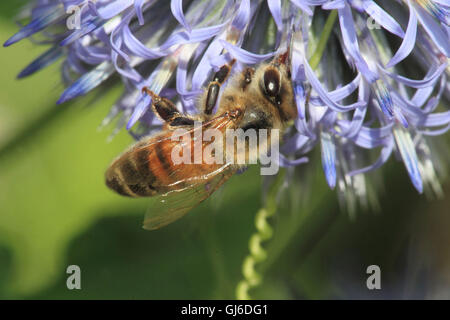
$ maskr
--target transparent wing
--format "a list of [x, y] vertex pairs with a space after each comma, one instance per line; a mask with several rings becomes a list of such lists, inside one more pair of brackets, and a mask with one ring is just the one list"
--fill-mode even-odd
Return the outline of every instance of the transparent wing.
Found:
[[235, 173], [236, 169], [235, 169], [229, 165], [224, 165], [223, 167], [207, 176], [197, 179], [193, 179], [191, 183], [184, 189], [172, 191], [157, 197], [155, 204], [148, 209], [144, 219], [143, 228], [149, 230], [155, 230], [167, 225], [177, 220], [185, 215], [193, 208], [206, 199]]

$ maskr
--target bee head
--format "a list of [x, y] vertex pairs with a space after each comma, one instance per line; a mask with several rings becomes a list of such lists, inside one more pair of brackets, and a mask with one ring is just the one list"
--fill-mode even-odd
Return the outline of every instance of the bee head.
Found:
[[274, 105], [278, 110], [280, 114], [280, 118], [284, 121], [288, 121], [296, 117], [297, 113], [291, 81], [291, 77], [287, 62], [287, 52], [274, 58], [272, 62], [263, 67], [259, 85], [262, 95]]

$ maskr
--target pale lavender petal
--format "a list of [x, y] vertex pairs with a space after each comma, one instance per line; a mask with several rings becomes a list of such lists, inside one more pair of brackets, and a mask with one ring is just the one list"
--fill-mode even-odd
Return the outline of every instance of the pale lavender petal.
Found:
[[54, 46], [47, 51], [31, 63], [19, 73], [18, 78], [23, 78], [28, 76], [50, 65], [56, 61], [63, 56], [63, 49], [58, 46]]
[[435, 72], [430, 75], [427, 75], [424, 79], [420, 80], [413, 80], [390, 72], [380, 66], [384, 73], [388, 75], [393, 79], [410, 87], [417, 88], [424, 88], [430, 86], [432, 86], [435, 82], [445, 70], [447, 66], [446, 62], [442, 64], [437, 68]]
[[360, 106], [365, 105], [365, 103], [360, 101], [350, 105], [346, 106], [341, 105], [333, 101], [328, 92], [324, 89], [322, 85], [311, 68], [306, 58], [304, 58], [304, 62], [306, 77], [310, 81], [311, 85], [318, 94], [325, 104], [332, 109], [338, 112], [343, 112], [347, 111], [352, 110]]
[[301, 134], [295, 134], [295, 135], [291, 137], [284, 142], [282, 146], [282, 151], [286, 153], [292, 153], [296, 151], [301, 149], [310, 139], [309, 137]]
[[306, 157], [302, 157], [297, 159], [289, 159], [280, 153], [278, 161], [279, 161], [279, 165], [282, 167], [288, 167], [297, 166], [297, 165], [306, 163], [310, 160]]
[[271, 52], [266, 54], [255, 54], [229, 43], [229, 42], [222, 40], [220, 40], [220, 42], [225, 49], [230, 52], [231, 55], [239, 61], [245, 64], [256, 64], [268, 59], [268, 58], [272, 57], [276, 54], [275, 52]]
[[277, 29], [280, 31], [284, 29], [283, 28], [281, 13], [281, 0], [267, 0], [268, 6], [276, 25], [277, 25]]
[[[387, 125], [380, 128], [370, 128], [363, 126], [360, 129], [357, 135], [351, 139], [359, 146], [366, 149], [372, 149], [379, 146], [386, 144], [391, 137], [393, 124], [391, 123]], [[346, 123], [338, 121], [339, 124], [343, 126], [344, 130], [346, 127]]]
[[301, 0], [291, 0], [292, 3], [299, 8], [305, 12], [309, 15], [312, 16], [313, 14], [313, 12], [309, 6]]
[[4, 48], [11, 45], [42, 30], [48, 26], [54, 23], [65, 15], [62, 5], [57, 5], [51, 7], [47, 10], [43, 14], [32, 20], [29, 24], [25, 26], [15, 34], [11, 37], [4, 43]]
[[251, 12], [250, 1], [251, 0], [242, 0], [242, 1], [238, 9], [236, 16], [233, 20], [232, 22], [232, 26], [240, 30], [243, 30], [247, 25], [249, 21]]
[[351, 95], [359, 86], [361, 77], [362, 76], [358, 73], [354, 80], [351, 81], [351, 82], [344, 86], [335, 90], [329, 92], [330, 98], [335, 101], [340, 101]]
[[380, 156], [375, 163], [366, 167], [349, 172], [349, 176], [353, 176], [375, 170], [376, 169], [382, 166], [389, 158], [393, 150], [393, 146], [394, 146], [392, 139], [388, 139], [387, 143], [384, 145], [381, 151]]
[[400, 25], [387, 13], [373, 1], [364, 1], [363, 4], [364, 9], [373, 19], [387, 30], [392, 33], [402, 38], [405, 36], [404, 32]]
[[103, 26], [106, 21], [100, 18], [94, 18], [87, 21], [83, 22], [81, 28], [72, 32], [72, 33], [63, 40], [60, 42], [60, 46], [66, 46], [72, 43], [86, 35]]
[[115, 72], [114, 68], [111, 63], [106, 62], [101, 64], [97, 67], [91, 71], [85, 74], [76, 81], [69, 87], [65, 90], [57, 102], [59, 104], [63, 103], [76, 97], [84, 95], [100, 84], [108, 78]]
[[416, 39], [417, 27], [417, 19], [416, 14], [410, 3], [410, 1], [408, 0], [409, 12], [410, 10], [408, 25], [405, 36], [398, 50], [389, 62], [387, 63], [386, 68], [391, 68], [404, 59], [410, 54], [414, 47]]
[[434, 88], [433, 86], [429, 86], [427, 87], [418, 89], [414, 95], [411, 100], [411, 103], [417, 106], [418, 107], [422, 107], [429, 98], [431, 94], [434, 90]]
[[199, 63], [193, 75], [192, 80], [192, 88], [197, 89], [201, 88], [201, 87], [205, 82], [212, 68], [210, 61], [213, 57], [219, 56], [223, 49], [222, 44], [217, 40], [213, 40], [206, 51]]
[[378, 79], [378, 75], [374, 72], [370, 70], [367, 64], [362, 57], [360, 52], [352, 15], [351, 10], [347, 2], [343, 8], [338, 10], [338, 13], [343, 43], [347, 50], [350, 55], [353, 59], [357, 68], [370, 83], [371, 83]]
[[96, 14], [100, 17], [105, 20], [108, 20], [122, 12], [132, 5], [133, 5], [134, 0], [122, 0], [118, 1], [111, 1], [104, 3], [100, 6], [98, 6], [92, 2], [88, 2], [91, 9], [95, 10]]
[[326, 10], [341, 9], [345, 8], [346, 0], [332, 0], [334, 1], [330, 1], [322, 5], [322, 8]]
[[448, 57], [450, 57], [450, 43], [449, 38], [445, 31], [441, 27], [420, 5], [414, 4], [414, 8], [417, 14], [418, 19], [428, 34], [440, 51]]
[[136, 106], [127, 124], [126, 129], [130, 130], [133, 125], [138, 121], [147, 110], [149, 106], [150, 106], [152, 102], [152, 98], [149, 95], [145, 94], [141, 96], [140, 97]]
[[335, 145], [332, 140], [332, 136], [329, 133], [323, 132], [321, 134], [321, 151], [322, 165], [325, 175], [327, 182], [331, 189], [334, 189], [336, 182], [336, 154]]
[[182, 0], [171, 0], [171, 10], [173, 15], [182, 26], [190, 33], [192, 30], [190, 26], [186, 20], [183, 10]]
[[304, 120], [305, 114], [306, 94], [302, 83], [293, 83], [294, 95], [299, 118]]
[[449, 131], [450, 127], [450, 124], [448, 124], [448, 125], [440, 129], [432, 130], [418, 130], [419, 133], [430, 136], [438, 136], [444, 134]]
[[145, 21], [144, 22], [143, 9], [143, 5], [145, 4], [146, 0], [135, 0], [134, 4], [137, 17], [140, 25], [144, 25]]
[[[341, 127], [340, 132], [335, 132], [341, 136], [346, 137], [351, 139], [356, 136], [359, 132], [363, 124], [367, 111], [367, 107], [358, 107], [354, 112], [352, 120], [348, 124], [348, 121], [343, 120], [342, 122], [346, 123], [346, 128]], [[370, 88], [368, 84], [363, 80], [361, 80], [361, 84], [359, 89], [358, 96], [360, 101], [364, 101], [367, 103], [369, 98], [370, 92]]]
[[414, 144], [408, 131], [400, 127], [396, 127], [393, 132], [394, 136], [397, 146], [402, 158], [411, 180], [413, 184], [420, 194], [423, 190], [423, 185], [422, 180], [418, 166], [418, 162], [417, 155]]

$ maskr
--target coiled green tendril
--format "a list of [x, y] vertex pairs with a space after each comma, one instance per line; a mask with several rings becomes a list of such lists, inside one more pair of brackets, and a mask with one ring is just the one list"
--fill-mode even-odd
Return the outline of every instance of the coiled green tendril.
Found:
[[[250, 237], [249, 244], [249, 253], [244, 260], [242, 268], [242, 272], [244, 279], [239, 282], [236, 288], [236, 298], [239, 300], [250, 300], [249, 290], [261, 284], [262, 282], [262, 275], [256, 271], [255, 266], [261, 263], [267, 259], [267, 251], [263, 248], [261, 243], [270, 239], [273, 234], [273, 230], [267, 219], [275, 214], [277, 207], [277, 194], [284, 180], [284, 171], [280, 171], [275, 181], [269, 191], [266, 200], [265, 207], [261, 208], [257, 213], [255, 219], [256, 232]], [[327, 43], [337, 17], [337, 11], [333, 10], [329, 14], [318, 42], [310, 61], [312, 68], [316, 69], [323, 55]]]
[[250, 298], [248, 292], [250, 288], [258, 286], [262, 281], [262, 275], [255, 270], [255, 265], [267, 260], [267, 251], [262, 247], [261, 243], [270, 239], [273, 234], [273, 230], [267, 219], [275, 214], [277, 207], [277, 196], [281, 186], [284, 181], [284, 170], [278, 174], [267, 195], [265, 206], [258, 211], [255, 217], [255, 225], [257, 230], [251, 237], [249, 241], [249, 249], [250, 253], [244, 260], [242, 268], [242, 271], [244, 278], [237, 286], [236, 291], [236, 297], [240, 300], [249, 300]]

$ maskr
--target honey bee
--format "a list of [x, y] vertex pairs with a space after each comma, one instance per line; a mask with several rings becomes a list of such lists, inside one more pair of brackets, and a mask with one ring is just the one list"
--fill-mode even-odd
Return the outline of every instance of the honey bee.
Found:
[[[216, 73], [199, 101], [203, 113], [195, 117], [180, 113], [171, 101], [156, 94], [147, 88], [142, 89], [144, 93], [152, 97], [152, 110], [164, 123], [163, 129], [160, 133], [142, 139], [112, 162], [105, 175], [107, 186], [121, 195], [132, 197], [159, 197], [157, 207], [150, 208], [145, 217], [143, 228], [149, 230], [158, 229], [182, 217], [191, 209], [206, 199], [243, 166], [229, 161], [209, 164], [205, 163], [197, 164], [175, 163], [171, 157], [173, 149], [186, 141], [173, 140], [173, 131], [184, 127], [188, 136], [188, 143], [193, 145], [196, 130], [216, 129], [223, 133], [228, 129], [241, 129], [245, 132], [250, 129], [266, 129], [269, 133], [273, 129], [284, 131], [290, 121], [296, 117], [297, 113], [287, 60], [287, 52], [276, 57], [270, 62], [259, 65], [256, 69], [248, 67], [232, 76], [223, 92], [215, 113], [212, 113], [217, 102], [221, 86], [228, 78], [234, 61], [221, 67]], [[206, 148], [209, 142], [202, 142], [202, 148]], [[201, 126], [193, 126], [197, 121], [201, 121]], [[267, 142], [258, 141], [259, 146]]]

